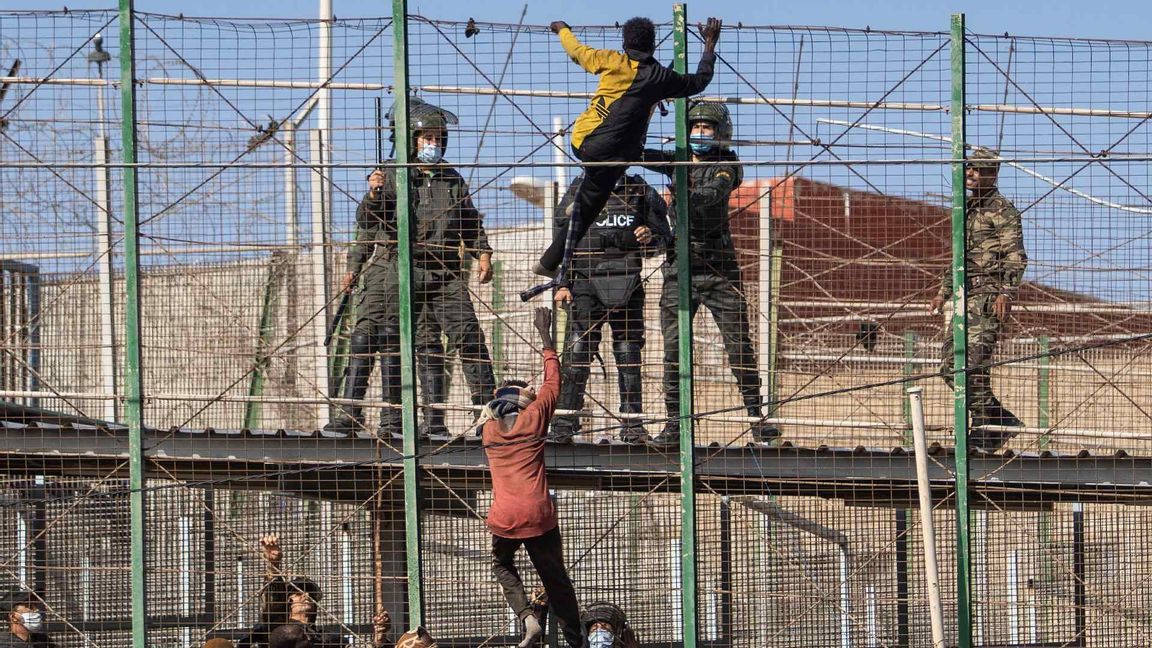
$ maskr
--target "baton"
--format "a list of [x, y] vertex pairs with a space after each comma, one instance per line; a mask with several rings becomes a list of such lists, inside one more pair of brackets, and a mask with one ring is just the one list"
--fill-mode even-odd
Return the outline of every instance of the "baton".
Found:
[[352, 291], [350, 287], [342, 296], [336, 311], [328, 327], [324, 341], [324, 346], [328, 347], [340, 326], [347, 310], [350, 300]]

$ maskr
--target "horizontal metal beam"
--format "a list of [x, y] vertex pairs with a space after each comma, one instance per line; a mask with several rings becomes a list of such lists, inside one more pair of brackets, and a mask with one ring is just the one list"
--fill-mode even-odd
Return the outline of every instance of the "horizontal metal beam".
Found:
[[[400, 470], [402, 457], [397, 449], [360, 439], [332, 440], [316, 436], [260, 435], [215, 432], [149, 431], [144, 438], [147, 476], [240, 490], [271, 490], [345, 501], [362, 501], [373, 494], [375, 465], [384, 464], [386, 478]], [[906, 449], [782, 447], [701, 447], [697, 453], [697, 474], [702, 492], [732, 495], [769, 493], [839, 498], [860, 505], [903, 506], [916, 500], [915, 457]], [[1125, 455], [1051, 454], [993, 455], [976, 453], [969, 457], [974, 495], [1008, 507], [1037, 507], [1064, 500], [1152, 504], [1152, 458]], [[127, 473], [127, 433], [82, 426], [22, 425], [8, 423], [0, 428], [0, 472], [105, 478]], [[645, 446], [580, 443], [571, 445], [546, 445], [545, 456], [550, 486], [561, 489], [645, 492], [678, 490], [678, 456]], [[445, 485], [469, 491], [486, 488], [488, 473], [485, 452], [479, 443], [458, 440], [445, 445], [429, 444], [430, 453], [420, 459], [420, 466]], [[931, 450], [930, 476], [938, 497], [949, 497], [954, 489], [949, 448]]]

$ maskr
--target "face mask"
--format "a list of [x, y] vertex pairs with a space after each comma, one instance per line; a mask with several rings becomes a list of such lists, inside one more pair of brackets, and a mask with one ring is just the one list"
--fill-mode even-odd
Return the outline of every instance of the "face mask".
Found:
[[692, 151], [698, 155], [703, 155], [709, 153], [714, 148], [715, 144], [713, 140], [700, 138], [690, 138], [689, 143]]
[[443, 152], [440, 146], [433, 144], [422, 146], [417, 154], [417, 159], [421, 162], [429, 164], [434, 164], [440, 162], [442, 159]]
[[37, 633], [43, 628], [43, 615], [39, 612], [26, 612], [20, 614], [22, 625], [30, 632]]
[[613, 648], [615, 641], [614, 633], [604, 628], [599, 628], [591, 633], [588, 638], [589, 644], [589, 648]]

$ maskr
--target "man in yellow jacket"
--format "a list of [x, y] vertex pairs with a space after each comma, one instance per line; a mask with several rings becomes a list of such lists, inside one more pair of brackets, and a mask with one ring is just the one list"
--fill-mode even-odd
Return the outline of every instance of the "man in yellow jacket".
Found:
[[580, 43], [564, 21], [553, 22], [550, 26], [573, 61], [589, 73], [599, 75], [599, 83], [589, 107], [576, 119], [570, 143], [577, 158], [586, 163], [616, 162], [620, 165], [591, 165], [584, 168], [584, 179], [573, 203], [573, 211], [567, 228], [558, 229], [551, 244], [534, 268], [535, 273], [554, 278], [552, 282], [525, 292], [522, 296], [527, 299], [549, 288], [566, 286], [566, 273], [570, 252], [585, 234], [595, 218], [604, 207], [611, 193], [630, 162], [639, 162], [650, 118], [657, 104], [666, 99], [691, 96], [703, 91], [711, 81], [716, 56], [714, 51], [722, 26], [720, 19], [710, 18], [701, 32], [704, 42], [704, 50], [695, 74], [680, 74], [655, 61], [655, 27], [649, 19], [637, 17], [629, 20], [623, 26], [623, 51], [594, 49]]

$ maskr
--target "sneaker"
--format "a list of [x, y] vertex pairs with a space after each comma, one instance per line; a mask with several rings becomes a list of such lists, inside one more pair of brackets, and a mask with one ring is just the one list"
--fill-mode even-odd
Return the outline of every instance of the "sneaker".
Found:
[[654, 446], [661, 447], [677, 446], [680, 442], [680, 427], [678, 419], [669, 419], [665, 424], [661, 432], [655, 437], [649, 440], [648, 443]]
[[644, 444], [650, 439], [643, 425], [639, 424], [630, 424], [622, 428], [619, 437], [622, 442], [630, 444]]

